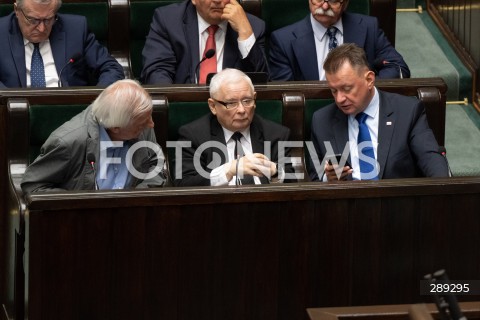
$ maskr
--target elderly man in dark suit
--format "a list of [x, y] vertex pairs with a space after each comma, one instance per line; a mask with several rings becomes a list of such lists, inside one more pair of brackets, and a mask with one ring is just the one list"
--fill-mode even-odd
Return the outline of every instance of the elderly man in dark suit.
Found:
[[379, 78], [405, 78], [410, 77], [410, 71], [402, 57], [389, 42], [384, 33], [379, 27], [377, 19], [369, 16], [346, 12], [349, 0], [308, 0], [311, 13], [302, 20], [273, 32], [270, 39], [269, 55], [271, 76], [272, 80], [290, 81], [325, 80], [325, 76], [322, 66], [328, 52], [334, 47], [343, 43], [354, 43], [365, 50], [370, 67], [375, 69]]
[[[380, 179], [422, 177], [447, 177], [449, 173], [446, 161], [439, 151], [439, 147], [431, 130], [428, 125], [424, 107], [420, 101], [413, 97], [409, 97], [377, 90], [375, 86], [375, 74], [370, 70], [363, 50], [354, 44], [343, 44], [330, 52], [324, 64], [327, 81], [336, 102], [315, 112], [312, 119], [312, 140], [315, 150], [310, 150], [311, 157], [309, 173], [312, 180]], [[339, 164], [335, 158], [330, 165], [327, 160], [335, 154], [344, 154]], [[344, 165], [348, 158], [348, 164]]]
[[[209, 72], [214, 73], [225, 68], [236, 68], [246, 72], [254, 72], [267, 71], [264, 51], [265, 41], [265, 23], [260, 19], [245, 12], [240, 4], [235, 0], [186, 0], [180, 3], [160, 7], [155, 10], [150, 30], [143, 51], [143, 68], [141, 76], [141, 81], [146, 84], [173, 83], [205, 83], [205, 76], [201, 76], [208, 65], [215, 60], [216, 64]], [[215, 27], [214, 38], [215, 54], [199, 66], [200, 59], [204, 58], [208, 47], [209, 27]]]
[[[0, 87], [56, 87], [60, 85], [65, 86], [85, 86], [90, 85], [107, 86], [120, 79], [124, 79], [124, 74], [121, 65], [110, 55], [105, 47], [99, 44], [94, 35], [88, 31], [85, 17], [56, 13], [61, 5], [61, 0], [17, 0], [14, 6], [14, 12], [7, 16], [0, 18], [0, 36], [2, 40], [2, 46], [0, 46]], [[76, 61], [66, 65], [73, 57]]]
[[290, 156], [290, 148], [281, 144], [289, 140], [290, 130], [283, 126], [262, 118], [255, 114], [255, 101], [256, 95], [251, 79], [242, 72], [236, 69], [225, 69], [213, 77], [210, 86], [210, 96], [208, 103], [211, 113], [181, 127], [179, 131], [179, 140], [182, 145], [181, 172], [176, 172], [176, 185], [181, 186], [213, 186], [247, 184], [261, 184], [268, 183], [273, 180], [277, 182], [291, 182], [296, 181], [293, 168], [289, 160]]

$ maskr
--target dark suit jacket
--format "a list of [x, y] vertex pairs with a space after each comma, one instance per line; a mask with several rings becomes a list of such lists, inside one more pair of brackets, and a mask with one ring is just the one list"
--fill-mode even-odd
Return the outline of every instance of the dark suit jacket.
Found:
[[[195, 169], [194, 164], [194, 156], [195, 152], [200, 146], [206, 142], [212, 142], [217, 147], [208, 148], [201, 154], [200, 163], [203, 169], [209, 173], [215, 168], [227, 162], [226, 156], [228, 155], [223, 129], [217, 119], [213, 114], [209, 114], [179, 128], [179, 141], [191, 141], [191, 147], [186, 148], [182, 148], [182, 179], [176, 179], [176, 185], [181, 186], [210, 186], [210, 179], [202, 177]], [[281, 141], [289, 141], [290, 130], [283, 126], [255, 115], [250, 126], [250, 132], [253, 152], [265, 154], [271, 161], [279, 163], [285, 163], [284, 169], [286, 173], [293, 173], [294, 170], [291, 164], [282, 159], [279, 160], [279, 152], [278, 143]], [[271, 145], [270, 156], [264, 149], [264, 141], [270, 141]], [[285, 157], [290, 157], [290, 148], [285, 148]], [[291, 179], [284, 182], [294, 182], [297, 180]]]
[[[271, 76], [272, 80], [289, 81], [319, 80], [319, 76], [314, 35], [309, 14], [302, 20], [273, 32], [270, 37], [269, 56]], [[410, 77], [410, 71], [402, 57], [390, 43], [378, 25], [378, 20], [374, 17], [346, 12], [344, 12], [342, 18], [344, 37], [344, 43], [354, 43], [365, 50], [368, 61], [373, 71], [375, 59], [387, 60], [392, 63], [384, 66], [378, 73], [378, 78], [399, 78], [399, 66], [401, 66], [404, 79]]]
[[[141, 81], [146, 84], [171, 83], [195, 83], [195, 68], [199, 62], [198, 20], [195, 6], [188, 0], [182, 2], [157, 8], [154, 13], [150, 31], [147, 37], [143, 51], [143, 69], [141, 75]], [[223, 68], [236, 68], [246, 72], [266, 71], [266, 64], [264, 52], [265, 40], [265, 23], [257, 17], [247, 14], [249, 20], [256, 38], [255, 44], [246, 58], [242, 59], [237, 42], [238, 34], [228, 25], [224, 49]]]
[[[380, 99], [377, 158], [380, 166], [379, 179], [421, 177], [448, 177], [448, 167], [445, 159], [439, 152], [439, 147], [431, 130], [428, 125], [423, 104], [415, 98], [379, 91]], [[324, 141], [330, 141], [335, 153], [342, 153], [348, 138], [348, 117], [334, 103], [315, 112], [312, 118], [312, 134], [311, 138], [321, 163], [326, 153]], [[314, 167], [310, 164], [309, 173], [311, 180], [320, 180]]]
[[[63, 86], [85, 86], [90, 85], [107, 86], [116, 81], [124, 78], [123, 70], [120, 64], [110, 55], [105, 47], [99, 44], [94, 35], [87, 30], [86, 18], [82, 16], [63, 14], [58, 14], [58, 19], [53, 26], [49, 39], [58, 75], [71, 57], [79, 53], [83, 56], [75, 63], [66, 67], [61, 75]], [[10, 15], [0, 18], [0, 37], [3, 41], [0, 47], [0, 87], [26, 87], [26, 73], [24, 41], [15, 14], [11, 13]]]

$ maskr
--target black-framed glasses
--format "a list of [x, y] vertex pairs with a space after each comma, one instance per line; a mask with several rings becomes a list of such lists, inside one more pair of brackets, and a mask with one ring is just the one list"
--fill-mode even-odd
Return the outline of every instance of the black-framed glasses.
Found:
[[237, 109], [241, 102], [241, 105], [246, 108], [253, 107], [255, 103], [255, 99], [247, 98], [243, 99], [239, 101], [232, 101], [226, 102], [211, 98], [214, 100], [214, 101], [219, 103], [225, 107], [227, 109]]
[[44, 19], [40, 19], [29, 17], [26, 16], [24, 12], [21, 8], [17, 8], [19, 9], [26, 20], [31, 26], [37, 26], [41, 24], [39, 23], [43, 23], [47, 27], [51, 25], [58, 19], [56, 14], [52, 17]]
[[338, 8], [339, 7], [343, 4], [344, 0], [311, 0], [314, 4], [319, 5], [323, 4], [325, 2], [327, 3], [332, 7]]

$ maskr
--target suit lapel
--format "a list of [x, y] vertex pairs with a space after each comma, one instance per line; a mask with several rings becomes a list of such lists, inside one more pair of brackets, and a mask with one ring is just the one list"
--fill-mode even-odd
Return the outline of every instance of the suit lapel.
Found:
[[[222, 165], [226, 163], [227, 161], [226, 155], [228, 155], [228, 151], [227, 149], [226, 142], [223, 130], [215, 115], [210, 115], [210, 131], [211, 141], [219, 143], [223, 145], [224, 149], [219, 151], [220, 159], [220, 165], [213, 164], [212, 167]], [[208, 166], [212, 161], [217, 160], [213, 158], [214, 150], [210, 149], [213, 152], [207, 152], [207, 161], [206, 165]]]
[[[89, 154], [93, 154], [96, 160], [94, 165], [96, 173], [100, 171], [98, 165], [100, 163], [99, 140], [99, 135], [98, 126], [97, 122], [93, 120], [93, 115], [91, 115], [91, 108], [86, 109], [90, 114], [87, 115], [87, 125], [88, 137], [86, 143], [86, 157]], [[88, 170], [85, 174], [83, 179], [84, 183], [84, 189], [89, 190], [95, 189], [95, 176], [93, 170]]]
[[[263, 129], [257, 117], [255, 115], [250, 126], [250, 137], [252, 145], [252, 153], [261, 153], [265, 155], [274, 162], [277, 158], [277, 155], [272, 156], [271, 151], [272, 153], [272, 147], [268, 150], [264, 150], [264, 143], [265, 137], [264, 139]], [[264, 176], [258, 178], [262, 184], [269, 184], [268, 178]]]
[[[50, 44], [58, 76], [60, 72], [63, 67], [67, 62], [66, 49], [65, 32], [63, 32], [62, 27], [61, 20], [55, 23], [50, 36]], [[67, 79], [69, 74], [65, 73], [63, 76], [63, 79]], [[67, 81], [61, 81], [66, 85], [68, 84]]]
[[310, 20], [310, 14], [303, 21], [304, 23], [298, 28], [294, 32], [296, 39], [292, 43], [292, 47], [297, 60], [299, 62], [299, 66], [301, 73], [306, 78], [302, 80], [315, 79], [319, 79], [318, 64], [318, 60], [311, 57], [316, 57], [316, 50], [313, 31]]
[[392, 108], [387, 104], [385, 95], [380, 91], [378, 91], [380, 96], [378, 133], [377, 160], [380, 166], [379, 178], [381, 179], [383, 177], [386, 161], [388, 157], [390, 147], [390, 143], [394, 130], [396, 117], [394, 112]]
[[227, 30], [225, 38], [224, 52], [223, 59], [223, 64], [222, 69], [228, 68], [229, 67], [233, 67], [236, 65], [236, 61], [239, 57], [238, 52], [237, 38], [238, 36], [237, 32], [234, 31], [228, 23], [227, 26]]
[[359, 20], [354, 17], [357, 17], [345, 12], [342, 16], [343, 33], [344, 39], [344, 43], [354, 43], [363, 48], [365, 45], [367, 34], [367, 29], [361, 24]]
[[[348, 130], [348, 117], [340, 110], [335, 105], [336, 109], [333, 127], [333, 131], [335, 142], [334, 146], [332, 143], [333, 148], [336, 153], [343, 153], [345, 146], [349, 139]], [[349, 154], [349, 160], [351, 164], [350, 156]]]
[[8, 39], [10, 44], [11, 51], [14, 61], [15, 67], [17, 71], [18, 77], [18, 81], [22, 87], [26, 87], [26, 83], [25, 48], [22, 35], [19, 29], [17, 20], [12, 15], [12, 29]]
[[195, 81], [195, 74], [196, 70], [194, 70], [200, 61], [199, 56], [199, 41], [198, 36], [199, 32], [198, 27], [198, 20], [195, 8], [189, 0], [188, 2], [183, 19], [183, 30], [186, 40], [186, 44], [190, 49], [191, 74], [193, 78], [191, 79], [192, 83]]

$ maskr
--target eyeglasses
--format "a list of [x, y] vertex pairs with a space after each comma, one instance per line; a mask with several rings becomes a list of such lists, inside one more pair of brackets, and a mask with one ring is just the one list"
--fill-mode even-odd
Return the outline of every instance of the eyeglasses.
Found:
[[331, 8], [332, 7], [337, 8], [341, 6], [343, 4], [344, 0], [311, 0], [313, 4], [318, 5], [320, 5], [324, 3], [325, 2], [329, 4]]
[[22, 13], [27, 22], [32, 26], [37, 26], [41, 24], [39, 23], [42, 23], [47, 27], [53, 24], [57, 19], [57, 15], [55, 15], [52, 17], [44, 19], [39, 19], [28, 17], [25, 15], [24, 11], [20, 8], [18, 8]]
[[218, 100], [211, 98], [215, 101], [219, 103], [229, 110], [238, 108], [239, 105], [242, 104], [242, 106], [246, 108], [253, 107], [255, 103], [255, 99], [246, 98], [239, 101], [226, 102]]

